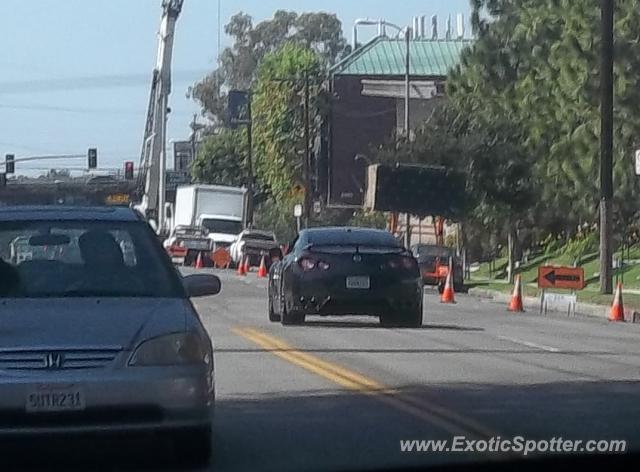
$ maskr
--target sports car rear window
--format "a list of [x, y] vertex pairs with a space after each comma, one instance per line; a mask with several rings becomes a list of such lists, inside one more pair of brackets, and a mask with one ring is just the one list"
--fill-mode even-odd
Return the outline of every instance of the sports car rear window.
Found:
[[310, 231], [308, 237], [309, 243], [315, 245], [352, 245], [375, 247], [402, 247], [401, 243], [390, 233], [382, 231], [367, 231], [357, 230], [353, 231], [345, 230], [328, 230], [326, 231]]
[[361, 245], [342, 245], [310, 245], [309, 250], [313, 252], [332, 254], [340, 254], [355, 253], [357, 252], [363, 254], [399, 254], [405, 251], [402, 247], [379, 246]]

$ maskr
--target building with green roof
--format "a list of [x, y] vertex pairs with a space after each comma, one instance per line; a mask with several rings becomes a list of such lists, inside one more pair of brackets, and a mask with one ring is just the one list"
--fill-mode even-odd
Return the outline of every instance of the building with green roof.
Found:
[[[319, 165], [321, 188], [326, 180], [328, 190], [327, 203], [332, 206], [361, 206], [364, 198], [367, 157], [373, 149], [392, 137], [394, 131], [403, 129], [404, 123], [406, 43], [404, 39], [380, 36], [360, 47], [331, 68], [329, 88], [332, 94], [331, 108], [326, 135], [325, 152], [326, 166]], [[427, 117], [434, 105], [443, 95], [448, 71], [458, 63], [462, 51], [474, 42], [470, 39], [442, 39], [414, 38], [409, 41], [410, 89], [410, 128]], [[322, 169], [326, 169], [326, 175], [322, 175]]]

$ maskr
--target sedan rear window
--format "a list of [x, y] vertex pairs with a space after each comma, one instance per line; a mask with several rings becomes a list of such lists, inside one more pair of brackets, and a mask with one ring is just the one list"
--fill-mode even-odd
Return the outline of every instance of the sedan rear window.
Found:
[[139, 222], [65, 221], [4, 222], [0, 224], [0, 297], [91, 297], [95, 296], [112, 297], [183, 297], [184, 292], [177, 276], [146, 225]]
[[242, 239], [248, 240], [263, 241], [275, 241], [275, 237], [273, 235], [262, 233], [247, 233], [242, 236]]

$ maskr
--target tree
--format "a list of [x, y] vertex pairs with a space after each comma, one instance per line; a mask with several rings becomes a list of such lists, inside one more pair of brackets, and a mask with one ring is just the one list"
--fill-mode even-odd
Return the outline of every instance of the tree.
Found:
[[[416, 163], [441, 166], [462, 172], [467, 176], [466, 193], [467, 208], [464, 223], [469, 232], [487, 235], [493, 233], [509, 239], [510, 252], [509, 277], [513, 275], [513, 257], [517, 247], [518, 229], [529, 218], [528, 210], [534, 197], [534, 188], [531, 172], [532, 160], [521, 144], [520, 130], [515, 126], [504, 121], [497, 121], [491, 124], [477, 122], [450, 103], [442, 102], [434, 110], [431, 116], [416, 132], [410, 140], [404, 135], [396, 137], [376, 152], [375, 159], [381, 162], [394, 163]], [[481, 231], [474, 231], [477, 226]]]
[[224, 129], [218, 134], [207, 136], [199, 147], [197, 155], [191, 167], [192, 176], [197, 183], [214, 184], [232, 186], [246, 186], [248, 177], [247, 166], [248, 149], [245, 129], [233, 130]]
[[[570, 238], [580, 225], [597, 222], [598, 195], [599, 117], [598, 77], [599, 73], [599, 11], [594, 0], [474, 0], [472, 20], [478, 36], [476, 43], [462, 55], [460, 64], [449, 77], [448, 93], [454, 103], [477, 121], [487, 123], [506, 121], [527, 132], [519, 134], [520, 143], [533, 159], [533, 176], [540, 195], [536, 202], [532, 202], [536, 222], [550, 232]], [[640, 97], [640, 91], [632, 85], [640, 72], [640, 45], [637, 40], [637, 23], [640, 18], [636, 3], [630, 0], [616, 1], [615, 128], [614, 201], [616, 226], [625, 227], [639, 215], [633, 197], [640, 188], [633, 174], [629, 156], [638, 144], [637, 137], [640, 130], [640, 116], [635, 105]]]
[[342, 32], [342, 25], [336, 15], [322, 12], [305, 13], [299, 14], [278, 9], [272, 19], [263, 21], [254, 26], [252, 17], [242, 12], [233, 16], [225, 27], [225, 33], [233, 38], [233, 44], [222, 51], [219, 60], [219, 67], [193, 86], [190, 90], [190, 95], [202, 105], [204, 113], [216, 124], [225, 122], [226, 98], [225, 91], [231, 89], [250, 89], [255, 79], [259, 64], [265, 56], [276, 51], [285, 43], [296, 43], [314, 51], [322, 57], [324, 64], [329, 65], [350, 51]]
[[254, 133], [257, 178], [277, 201], [295, 200], [300, 195], [294, 195], [293, 190], [295, 184], [305, 185], [302, 173], [305, 153], [304, 119], [304, 96], [305, 81], [314, 81], [315, 85], [310, 106], [312, 119], [318, 109], [317, 81], [323, 76], [324, 65], [320, 56], [312, 50], [295, 43], [287, 43], [278, 50], [264, 57], [260, 67], [254, 89], [253, 101]]

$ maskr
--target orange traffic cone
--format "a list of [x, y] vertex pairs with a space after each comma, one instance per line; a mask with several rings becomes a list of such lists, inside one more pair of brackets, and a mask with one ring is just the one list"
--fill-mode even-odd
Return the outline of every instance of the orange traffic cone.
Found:
[[244, 269], [245, 274], [250, 272], [251, 270], [250, 261], [249, 263], [249, 258], [247, 255], [245, 258], [244, 267], [243, 271]]
[[445, 286], [441, 298], [441, 303], [455, 303], [454, 291], [453, 284], [453, 274], [450, 265], [450, 269], [447, 274], [445, 281]]
[[238, 264], [237, 270], [236, 274], [239, 276], [243, 276], [246, 275], [245, 264], [242, 260]]
[[522, 296], [521, 278], [520, 274], [516, 275], [515, 284], [510, 303], [507, 311], [516, 312], [524, 312]]
[[266, 261], [265, 260], [266, 256], [263, 256], [258, 270], [257, 275], [259, 278], [263, 278], [267, 277]]
[[622, 296], [622, 285], [618, 281], [616, 288], [612, 307], [610, 312], [609, 321], [621, 322], [625, 322], [624, 315], [624, 310]]
[[198, 255], [196, 259], [195, 266], [196, 269], [200, 269], [204, 268], [204, 265], [201, 252], [198, 252]]

